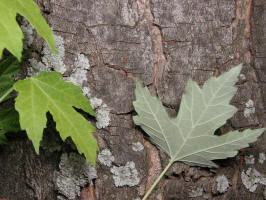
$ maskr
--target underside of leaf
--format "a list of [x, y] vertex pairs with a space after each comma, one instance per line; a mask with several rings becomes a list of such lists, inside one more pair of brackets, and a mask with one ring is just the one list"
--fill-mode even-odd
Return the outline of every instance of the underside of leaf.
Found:
[[68, 137], [71, 137], [77, 148], [80, 153], [84, 153], [88, 161], [95, 165], [96, 153], [98, 149], [97, 142], [92, 133], [95, 132], [95, 128], [80, 114], [73, 108], [83, 109], [82, 110], [94, 116], [95, 114], [88, 99], [84, 97], [80, 88], [68, 82], [63, 82], [61, 73], [55, 72], [43, 72], [38, 76], [29, 78], [29, 79], [19, 81], [15, 84], [15, 88], [18, 92], [18, 96], [16, 99], [15, 107], [19, 114], [21, 128], [27, 131], [28, 136], [32, 141], [36, 151], [39, 152], [39, 144], [42, 138], [43, 130], [46, 126], [47, 119], [46, 118], [46, 113], [50, 112], [56, 124], [56, 128], [59, 132], [62, 139], [64, 140]]
[[136, 91], [136, 100], [133, 104], [138, 115], [133, 117], [135, 124], [140, 125], [145, 132], [150, 135], [150, 140], [161, 149], [169, 155], [172, 161], [182, 161], [191, 165], [214, 167], [218, 167], [211, 161], [217, 159], [224, 159], [228, 157], [232, 157], [236, 155], [238, 150], [248, 146], [248, 144], [253, 142], [263, 133], [264, 129], [246, 130], [242, 132], [234, 131], [221, 136], [214, 135], [214, 132], [225, 123], [227, 119], [231, 118], [237, 110], [235, 107], [229, 104], [230, 101], [238, 89], [234, 86], [238, 79], [237, 78], [243, 66], [239, 65], [218, 77], [213, 77], [206, 81], [201, 89], [196, 82], [189, 80], [183, 94], [179, 111], [176, 118], [170, 118], [167, 113], [162, 104], [157, 98], [152, 96], [147, 88], [143, 88], [140, 82], [137, 82]]

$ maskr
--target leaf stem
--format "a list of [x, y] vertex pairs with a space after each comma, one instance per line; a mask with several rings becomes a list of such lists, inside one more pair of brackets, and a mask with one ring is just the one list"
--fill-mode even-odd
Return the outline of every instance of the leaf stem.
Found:
[[144, 197], [143, 196], [142, 200], [146, 200], [155, 187], [167, 171], [170, 167], [175, 161], [171, 159], [160, 175], [155, 181], [146, 193]]
[[0, 104], [14, 89], [14, 87], [12, 87], [5, 92], [7, 93], [4, 93], [4, 95], [0, 97]]

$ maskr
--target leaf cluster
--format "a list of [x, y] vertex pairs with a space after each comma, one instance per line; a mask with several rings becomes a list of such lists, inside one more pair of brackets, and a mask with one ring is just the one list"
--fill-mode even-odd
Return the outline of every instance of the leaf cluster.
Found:
[[15, 82], [14, 78], [16, 77], [20, 69], [20, 64], [23, 59], [22, 55], [23, 45], [23, 34], [19, 25], [16, 19], [18, 13], [27, 19], [31, 25], [35, 28], [39, 35], [45, 39], [52, 50], [57, 53], [52, 32], [46, 21], [41, 14], [40, 9], [34, 0], [0, 0], [0, 59], [5, 48], [14, 55], [7, 58], [0, 63], [0, 104], [8, 100], [12, 97], [10, 94], [14, 89], [18, 92], [18, 96], [15, 101], [15, 107], [0, 110], [0, 143], [6, 143], [5, 133], [10, 132], [15, 132], [20, 130], [26, 130], [29, 138], [32, 142], [37, 153], [39, 153], [39, 147], [47, 121], [46, 116], [47, 111], [51, 113], [56, 123], [56, 127], [59, 132], [62, 139], [64, 140], [68, 137], [71, 137], [77, 148], [80, 153], [84, 153], [87, 160], [94, 165], [96, 161], [96, 153], [98, 150], [97, 142], [92, 133], [95, 132], [95, 128], [80, 114], [74, 108], [81, 109], [93, 116], [96, 115], [91, 107], [89, 100], [83, 96], [81, 89], [71, 83], [63, 82], [61, 73], [53, 72], [44, 72], [37, 76]]

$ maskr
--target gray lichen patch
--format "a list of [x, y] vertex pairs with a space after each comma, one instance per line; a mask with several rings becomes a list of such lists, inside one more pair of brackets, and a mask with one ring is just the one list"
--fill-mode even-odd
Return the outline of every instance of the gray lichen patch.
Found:
[[105, 149], [101, 151], [98, 155], [98, 159], [100, 162], [100, 163], [109, 167], [111, 167], [112, 163], [113, 161], [114, 163], [114, 157], [109, 149]]
[[44, 47], [42, 51], [42, 56], [43, 54], [42, 61], [43, 63], [56, 71], [62, 73], [62, 74], [66, 71], [66, 67], [64, 63], [65, 51], [64, 45], [64, 41], [63, 37], [55, 35], [54, 34], [54, 38], [56, 49], [58, 50], [58, 54], [56, 54], [53, 52], [52, 52], [47, 43], [44, 43]]
[[96, 115], [97, 123], [96, 121], [96, 126], [98, 129], [105, 128], [110, 125], [110, 110], [107, 106], [107, 105], [103, 103], [102, 99], [101, 99], [94, 97], [95, 98], [90, 98], [91, 105], [96, 111], [97, 117]]
[[217, 190], [219, 193], [223, 193], [226, 192], [229, 186], [229, 183], [227, 177], [224, 175], [220, 175], [222, 176], [219, 176], [216, 178]]
[[21, 29], [23, 33], [24, 37], [23, 44], [23, 48], [26, 49], [30, 47], [32, 45], [33, 41], [33, 28], [29, 22], [27, 20], [23, 19], [21, 27]]
[[33, 58], [31, 59], [29, 59], [30, 65], [27, 70], [27, 76], [30, 76], [37, 75], [41, 72], [46, 71], [51, 71], [52, 69], [61, 73], [63, 73], [66, 71], [66, 67], [64, 63], [65, 51], [64, 45], [64, 41], [62, 37], [60, 36], [54, 35], [55, 45], [59, 53], [57, 54], [53, 53], [50, 49], [47, 43], [44, 43], [44, 46], [42, 52], [41, 51], [42, 57], [40, 62]]
[[199, 197], [203, 195], [203, 188], [201, 187], [197, 187], [196, 189], [192, 190], [191, 191], [188, 195], [190, 196], [188, 197], [194, 198]]
[[122, 166], [118, 167], [114, 166], [111, 168], [111, 172], [113, 175], [113, 179], [116, 187], [126, 186], [130, 186], [131, 187], [137, 185], [140, 181], [140, 180], [137, 169], [135, 167], [135, 163], [132, 161], [128, 162], [127, 162], [125, 166]]
[[82, 90], [84, 96], [90, 97], [91, 96], [90, 89], [87, 87], [83, 87]]
[[73, 84], [78, 86], [82, 88], [83, 84], [83, 83], [87, 81], [87, 70], [79, 68], [78, 68], [74, 69], [74, 70], [69, 77], [65, 77], [64, 80], [70, 82], [74, 83]]
[[141, 151], [145, 148], [144, 147], [140, 142], [135, 142], [137, 143], [132, 143], [132, 147], [133, 151]]
[[110, 119], [109, 115], [110, 111], [106, 104], [104, 104], [100, 107], [101, 108], [96, 111], [97, 115], [96, 120], [97, 118], [96, 126], [98, 129], [105, 128], [110, 125]]
[[102, 104], [103, 103], [102, 99], [101, 99], [94, 97], [95, 98], [91, 98], [90, 100], [92, 108], [97, 109], [95, 108], [99, 108]]
[[72, 83], [82, 88], [83, 94], [88, 97], [90, 97], [90, 89], [87, 87], [83, 86], [83, 84], [87, 82], [87, 69], [88, 71], [90, 67], [89, 60], [82, 54], [78, 54], [76, 58], [74, 63], [75, 67], [70, 76], [68, 77], [64, 77], [64, 80]]
[[54, 182], [59, 194], [58, 199], [65, 199], [69, 200], [76, 199], [76, 197], [80, 195], [80, 191], [82, 187], [83, 187], [92, 181], [92, 180], [97, 178], [97, 173], [94, 167], [93, 167], [80, 155], [76, 153], [71, 153], [69, 154], [69, 155], [66, 153], [62, 154], [61, 159], [59, 166], [59, 171], [56, 171], [54, 177]]
[[248, 155], [250, 156], [245, 156], [244, 159], [245, 159], [245, 163], [251, 165], [251, 164], [255, 164], [255, 159], [253, 155]]
[[247, 189], [251, 192], [255, 192], [256, 189], [259, 183], [260, 184], [266, 185], [266, 178], [263, 178], [259, 172], [256, 169], [250, 168], [245, 172], [243, 171], [242, 170], [241, 177], [242, 182]]
[[259, 156], [259, 160], [258, 160], [260, 164], [263, 164], [266, 159], [266, 157], [264, 153], [260, 153]]
[[255, 113], [255, 110], [254, 103], [250, 98], [245, 104], [246, 108], [245, 106], [244, 112], [244, 116], [247, 117], [245, 118], [250, 117], [251, 114]]
[[27, 76], [29, 77], [37, 75], [44, 71], [50, 71], [50, 69], [45, 65], [41, 62], [39, 62], [34, 58], [32, 58], [28, 60], [30, 64], [30, 67], [27, 68]]
[[76, 58], [75, 59], [74, 65], [77, 67], [81, 68], [82, 69], [86, 69], [86, 70], [90, 69], [90, 66], [88, 58], [83, 54], [78, 54]]
[[67, 81], [71, 82], [76, 85], [82, 88], [83, 88], [83, 83], [87, 82], [87, 70], [91, 69], [90, 68], [90, 66], [88, 58], [83, 54], [78, 54], [76, 58], [75, 59], [74, 65], [75, 67], [73, 71], [69, 77], [64, 78], [65, 81]]

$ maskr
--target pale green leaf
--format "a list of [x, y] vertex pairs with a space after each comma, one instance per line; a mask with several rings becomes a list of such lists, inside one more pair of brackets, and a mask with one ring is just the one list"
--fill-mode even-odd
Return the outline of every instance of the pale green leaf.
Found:
[[22, 130], [26, 130], [29, 137], [32, 141], [36, 151], [39, 152], [39, 145], [43, 134], [43, 130], [46, 126], [47, 119], [46, 118], [46, 113], [50, 112], [56, 124], [56, 128], [59, 132], [62, 139], [64, 140], [68, 137], [71, 137], [77, 148], [80, 153], [84, 153], [88, 161], [95, 165], [96, 153], [98, 149], [97, 142], [92, 133], [95, 132], [95, 128], [80, 114], [72, 107], [80, 109], [94, 116], [95, 114], [88, 99], [84, 97], [80, 88], [68, 82], [63, 82], [61, 73], [55, 72], [42, 72], [40, 75], [16, 82], [14, 86], [18, 94], [15, 105], [16, 110], [19, 112], [20, 124]]
[[226, 120], [232, 117], [237, 110], [235, 107], [229, 104], [237, 89], [234, 85], [241, 70], [242, 66], [240, 65], [217, 77], [213, 77], [206, 81], [201, 89], [196, 82], [189, 80], [183, 94], [178, 115], [176, 118], [170, 118], [167, 113], [162, 104], [157, 98], [152, 96], [147, 88], [143, 88], [139, 82], [137, 82], [136, 91], [136, 100], [133, 104], [138, 115], [134, 117], [134, 122], [141, 127], [150, 136], [150, 140], [169, 155], [172, 161], [182, 161], [192, 165], [214, 167], [218, 167], [211, 161], [217, 159], [224, 159], [228, 157], [232, 157], [236, 155], [238, 150], [242, 148], [247, 147], [249, 143], [256, 141], [257, 137], [263, 133], [264, 129], [246, 130], [242, 132], [234, 131], [221, 136], [214, 135], [215, 130], [225, 124]]
[[0, 0], [0, 58], [2, 57], [2, 53], [5, 47], [15, 56], [20, 60], [22, 55], [23, 45], [22, 38], [23, 40], [23, 34], [16, 20], [17, 13], [26, 18], [30, 23], [37, 31], [39, 35], [45, 39], [50, 47], [54, 52], [57, 52], [54, 42], [53, 34], [51, 29], [41, 14], [40, 10], [37, 4], [32, 0]]

